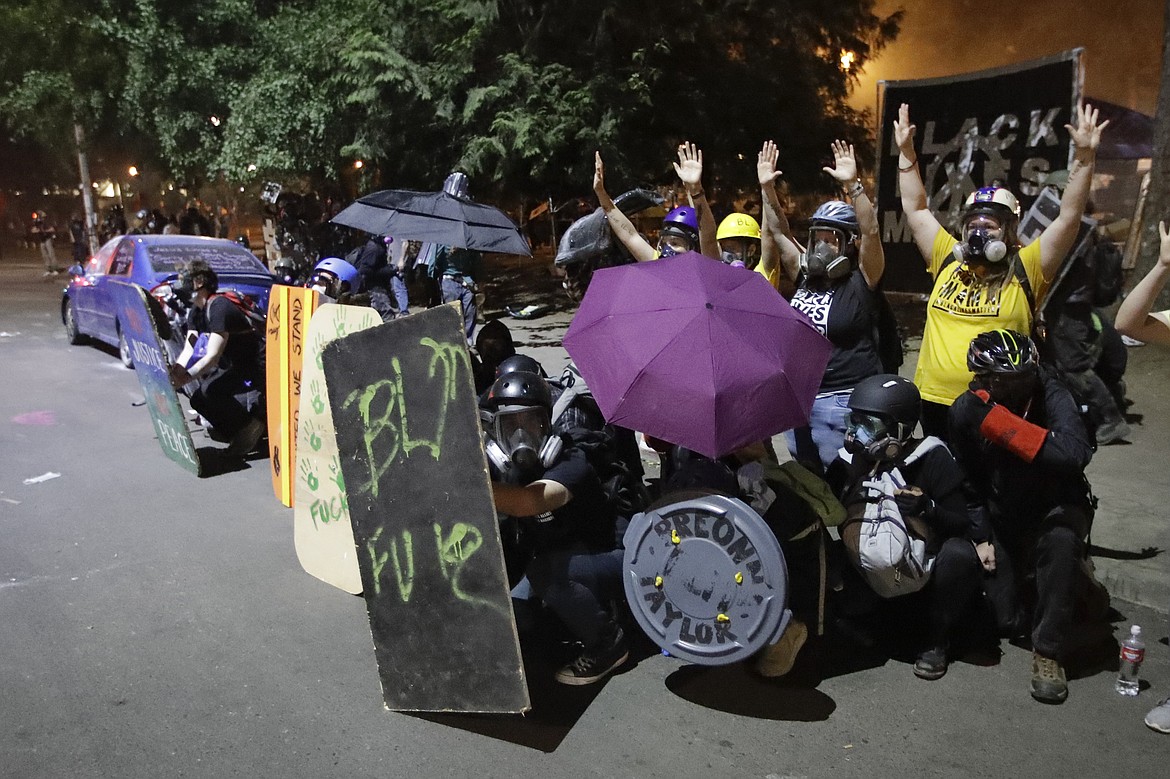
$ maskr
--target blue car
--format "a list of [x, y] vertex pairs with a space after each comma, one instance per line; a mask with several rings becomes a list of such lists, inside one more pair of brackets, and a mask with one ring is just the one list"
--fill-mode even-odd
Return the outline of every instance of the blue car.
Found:
[[[92, 256], [83, 269], [77, 266], [71, 269], [71, 281], [64, 291], [61, 306], [61, 316], [70, 344], [79, 344], [90, 338], [118, 348], [123, 364], [132, 368], [132, 360], [118, 318], [119, 314], [109, 287], [114, 281], [135, 283], [146, 290], [160, 305], [155, 312], [161, 330], [169, 330], [166, 303], [172, 296], [171, 288], [185, 264], [197, 259], [205, 261], [218, 274], [220, 291], [231, 289], [251, 296], [263, 311], [267, 310], [269, 294], [274, 278], [251, 251], [232, 241], [205, 237], [182, 235], [130, 235], [112, 238]], [[172, 353], [184, 334], [160, 332]]]

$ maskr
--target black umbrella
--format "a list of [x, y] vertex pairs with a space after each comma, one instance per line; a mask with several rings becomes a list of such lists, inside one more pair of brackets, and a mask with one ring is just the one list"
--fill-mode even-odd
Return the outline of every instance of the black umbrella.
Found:
[[400, 240], [412, 240], [491, 252], [525, 255], [531, 255], [529, 244], [512, 220], [497, 208], [456, 197], [443, 192], [421, 192], [406, 190], [383, 190], [360, 198], [337, 214], [331, 221], [378, 235], [391, 235]]

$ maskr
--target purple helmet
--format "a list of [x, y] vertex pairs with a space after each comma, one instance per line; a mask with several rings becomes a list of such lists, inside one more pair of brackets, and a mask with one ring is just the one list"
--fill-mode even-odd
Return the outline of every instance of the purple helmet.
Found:
[[695, 209], [689, 206], [679, 206], [667, 213], [663, 220], [664, 227], [672, 225], [688, 228], [697, 236], [698, 230], [698, 221]]

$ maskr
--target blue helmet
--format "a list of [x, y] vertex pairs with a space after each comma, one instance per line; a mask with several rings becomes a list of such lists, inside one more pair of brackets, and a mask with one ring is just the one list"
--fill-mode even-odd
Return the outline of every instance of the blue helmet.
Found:
[[343, 284], [348, 286], [338, 291], [355, 291], [358, 274], [357, 269], [350, 263], [343, 259], [336, 257], [328, 257], [318, 262], [313, 271], [313, 277], [323, 271], [331, 274], [339, 281], [339, 286]]
[[859, 225], [855, 210], [853, 206], [842, 201], [832, 200], [824, 203], [816, 209], [810, 220], [810, 227], [836, 228], [852, 235], [859, 234]]

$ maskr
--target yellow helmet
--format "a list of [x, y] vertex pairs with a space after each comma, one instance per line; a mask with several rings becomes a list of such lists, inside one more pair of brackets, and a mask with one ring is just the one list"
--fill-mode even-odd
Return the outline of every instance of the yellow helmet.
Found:
[[718, 226], [716, 238], [720, 240], [737, 237], [760, 240], [761, 234], [759, 225], [755, 219], [749, 215], [742, 213], [731, 213]]

